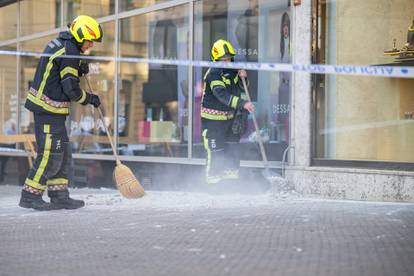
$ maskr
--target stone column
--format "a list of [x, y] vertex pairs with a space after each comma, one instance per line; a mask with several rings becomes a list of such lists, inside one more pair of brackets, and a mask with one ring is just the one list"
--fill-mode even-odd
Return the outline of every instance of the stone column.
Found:
[[[291, 129], [292, 145], [295, 149], [291, 151], [290, 158], [290, 165], [297, 167], [306, 167], [310, 165], [311, 159], [311, 116], [312, 112], [311, 107], [311, 75], [307, 73], [298, 72], [293, 74], [293, 81], [291, 123]], [[300, 5], [293, 7], [293, 18], [294, 22], [293, 27], [293, 64], [311, 64], [311, 1], [303, 1]]]

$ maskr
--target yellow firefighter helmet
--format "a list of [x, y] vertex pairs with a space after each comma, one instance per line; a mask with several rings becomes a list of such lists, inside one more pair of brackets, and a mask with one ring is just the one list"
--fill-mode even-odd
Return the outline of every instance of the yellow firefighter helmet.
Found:
[[231, 43], [225, 40], [221, 39], [219, 39], [214, 43], [212, 48], [211, 51], [211, 57], [212, 61], [217, 61], [222, 58], [226, 57], [230, 58], [234, 58], [235, 54], [235, 53], [234, 49]]
[[84, 40], [101, 42], [103, 34], [102, 29], [100, 25], [96, 20], [89, 16], [85, 15], [80, 15], [73, 20], [69, 28], [72, 35], [78, 43], [83, 43]]

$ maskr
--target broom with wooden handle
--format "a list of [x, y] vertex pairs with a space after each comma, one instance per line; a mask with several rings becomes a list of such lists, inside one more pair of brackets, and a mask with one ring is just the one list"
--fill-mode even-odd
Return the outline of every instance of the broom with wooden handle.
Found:
[[[259, 145], [260, 151], [263, 161], [265, 169], [262, 173], [265, 178], [270, 184], [274, 186], [275, 189], [280, 190], [282, 186], [283, 187], [286, 187], [287, 183], [286, 179], [285, 179], [280, 175], [270, 170], [268, 161], [264, 146], [264, 143], [260, 134], [260, 130], [258, 125], [256, 116], [255, 112], [252, 112], [253, 123], [255, 128], [257, 140]], [[244, 89], [248, 100], [249, 101], [251, 102], [251, 98], [247, 87], [245, 78], [241, 77]]]
[[[103, 123], [104, 128], [110, 142], [112, 150], [116, 160], [116, 165], [113, 174], [113, 178], [116, 184], [117, 188], [123, 197], [130, 198], [139, 198], [144, 196], [145, 192], [143, 188], [140, 183], [130, 169], [126, 166], [122, 164], [117, 153], [110, 133], [105, 123], [103, 114], [100, 107], [98, 107], [99, 114], [101, 119]], [[93, 93], [88, 79], [85, 74], [85, 78], [91, 93]]]

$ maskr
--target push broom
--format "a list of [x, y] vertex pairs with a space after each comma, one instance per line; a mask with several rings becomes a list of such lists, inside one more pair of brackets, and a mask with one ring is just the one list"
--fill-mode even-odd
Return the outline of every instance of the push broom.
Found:
[[[261, 136], [260, 133], [255, 112], [252, 112], [253, 123], [255, 128], [257, 140], [259, 145], [260, 151], [263, 161], [265, 169], [262, 173], [266, 180], [275, 188], [280, 191], [282, 189], [287, 187], [287, 180], [280, 175], [270, 170], [267, 157], [265, 150], [263, 141]], [[251, 99], [246, 83], [245, 78], [241, 77], [243, 85], [248, 101], [252, 102], [251, 101]]]
[[[106, 133], [111, 145], [112, 150], [116, 160], [116, 165], [113, 174], [113, 178], [116, 184], [117, 188], [123, 197], [128, 198], [139, 198], [144, 196], [145, 192], [143, 188], [140, 183], [132, 172], [127, 166], [122, 164], [116, 151], [114, 145], [111, 134], [110, 134], [108, 129], [105, 123], [103, 114], [100, 107], [98, 107], [99, 114], [103, 124]], [[85, 74], [85, 78], [91, 93], [93, 92], [88, 79]]]

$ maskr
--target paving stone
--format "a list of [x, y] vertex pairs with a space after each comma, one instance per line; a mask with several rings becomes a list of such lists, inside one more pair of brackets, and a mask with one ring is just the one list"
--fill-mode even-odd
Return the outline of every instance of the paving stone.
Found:
[[0, 186], [0, 275], [212, 275], [325, 275], [329, 276], [370, 275], [376, 276], [387, 275], [414, 275], [414, 204], [322, 200], [309, 198], [291, 197], [276, 200], [271, 194], [257, 195], [216, 195], [196, 193], [162, 192], [148, 192], [147, 197], [137, 201], [124, 200], [113, 190], [101, 190], [81, 189], [71, 191], [73, 197], [85, 199], [87, 203], [85, 208], [69, 211], [37, 212], [17, 207], [19, 188], [11, 186]]

